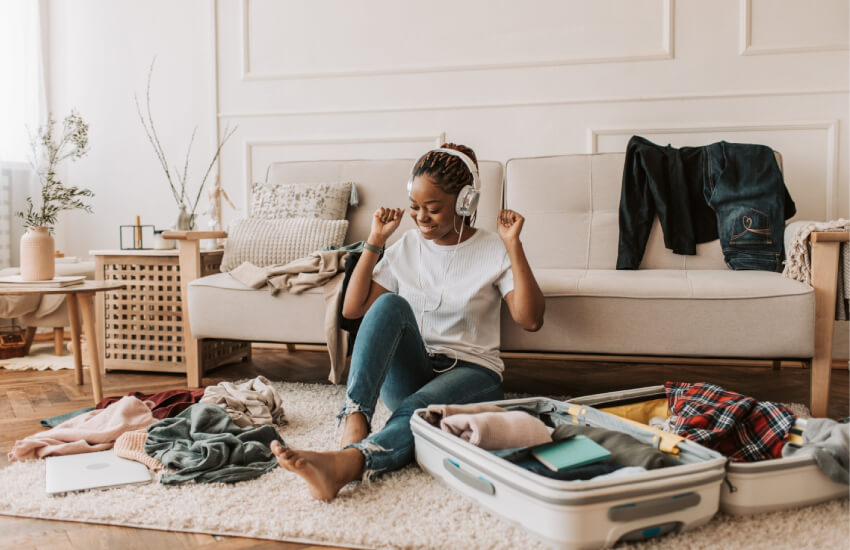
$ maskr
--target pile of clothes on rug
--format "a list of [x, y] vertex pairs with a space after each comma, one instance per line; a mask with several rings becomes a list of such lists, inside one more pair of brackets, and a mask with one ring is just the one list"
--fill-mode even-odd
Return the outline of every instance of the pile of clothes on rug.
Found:
[[[664, 386], [666, 397], [666, 415], [643, 419], [648, 425], [696, 442], [725, 456], [732, 462], [753, 462], [802, 455], [812, 455], [819, 467], [831, 480], [847, 484], [850, 455], [850, 417], [837, 421], [825, 418], [798, 419], [794, 413], [782, 404], [754, 399], [710, 383], [667, 382]], [[536, 474], [560, 480], [593, 480], [636, 473], [679, 464], [677, 459], [627, 434], [603, 428], [569, 423], [554, 426], [531, 412], [488, 404], [466, 405], [430, 405], [424, 418], [427, 422]], [[609, 451], [609, 455], [584, 464], [558, 469], [540, 460], [538, 450], [558, 442], [584, 436]]]
[[268, 445], [275, 440], [284, 444], [274, 426], [287, 423], [281, 397], [265, 377], [259, 376], [240, 384], [224, 382], [198, 390], [170, 390], [148, 395], [135, 392], [124, 396], [106, 398], [95, 406], [42, 420], [42, 425], [51, 429], [33, 434], [16, 442], [8, 455], [10, 462], [107, 450], [113, 448], [117, 456], [142, 463], [152, 470], [170, 469], [160, 476], [160, 482], [169, 485], [190, 481], [203, 482], [233, 482], [256, 478], [278, 464]]

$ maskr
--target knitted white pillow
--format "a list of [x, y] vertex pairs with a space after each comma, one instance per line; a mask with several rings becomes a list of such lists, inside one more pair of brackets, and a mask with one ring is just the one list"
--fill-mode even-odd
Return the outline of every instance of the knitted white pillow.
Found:
[[246, 261], [261, 267], [284, 264], [309, 255], [313, 252], [327, 246], [342, 246], [349, 223], [347, 220], [329, 220], [309, 218], [294, 218], [275, 220], [250, 218], [234, 220], [229, 229], [221, 265], [221, 272], [229, 272]]
[[306, 218], [317, 218], [334, 220], [345, 219], [348, 205], [352, 197], [352, 182], [342, 182], [338, 183], [304, 183], [276, 184], [254, 183], [252, 187], [252, 195], [251, 218], [275, 219], [301, 217]]

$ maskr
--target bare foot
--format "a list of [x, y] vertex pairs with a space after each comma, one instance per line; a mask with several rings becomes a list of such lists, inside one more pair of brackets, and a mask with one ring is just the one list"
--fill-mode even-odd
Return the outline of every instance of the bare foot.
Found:
[[358, 411], [349, 415], [345, 419], [345, 423], [343, 435], [340, 444], [340, 448], [343, 448], [350, 444], [359, 442], [366, 438], [369, 434], [369, 426], [364, 415]]
[[288, 471], [298, 474], [307, 482], [309, 492], [314, 499], [328, 501], [332, 500], [336, 496], [340, 489], [350, 482], [360, 478], [365, 464], [364, 456], [355, 448], [326, 452], [318, 452], [297, 450], [281, 446], [277, 441], [273, 441], [270, 448], [275, 455], [280, 466]]

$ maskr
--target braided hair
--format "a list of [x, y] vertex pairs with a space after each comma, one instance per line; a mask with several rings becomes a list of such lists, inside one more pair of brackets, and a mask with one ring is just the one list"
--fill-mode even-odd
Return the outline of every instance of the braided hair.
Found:
[[[474, 179], [469, 169], [462, 159], [450, 154], [438, 151], [431, 151], [422, 156], [413, 169], [413, 177], [424, 175], [431, 177], [435, 185], [448, 194], [456, 196], [465, 185], [474, 186]], [[443, 143], [439, 148], [452, 149], [462, 153], [469, 157], [477, 168], [478, 162], [474, 150], [464, 145], [449, 143]], [[467, 217], [464, 222], [470, 226], [473, 220]]]

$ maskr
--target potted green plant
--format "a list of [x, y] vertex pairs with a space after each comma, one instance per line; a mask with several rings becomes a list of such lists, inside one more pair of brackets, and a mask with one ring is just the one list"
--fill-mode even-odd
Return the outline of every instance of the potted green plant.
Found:
[[35, 136], [31, 136], [32, 166], [39, 179], [40, 189], [39, 197], [34, 201], [32, 197], [26, 197], [26, 211], [15, 212], [21, 218], [27, 231], [21, 238], [20, 247], [21, 279], [27, 281], [49, 280], [54, 278], [55, 272], [53, 229], [60, 211], [78, 209], [91, 212], [91, 206], [85, 203], [83, 199], [94, 196], [91, 190], [64, 184], [56, 176], [57, 165], [66, 159], [78, 160], [88, 153], [88, 126], [77, 111], [73, 110], [62, 122], [62, 132], [59, 137], [54, 134], [55, 121], [51, 112], [45, 125], [39, 127]]

